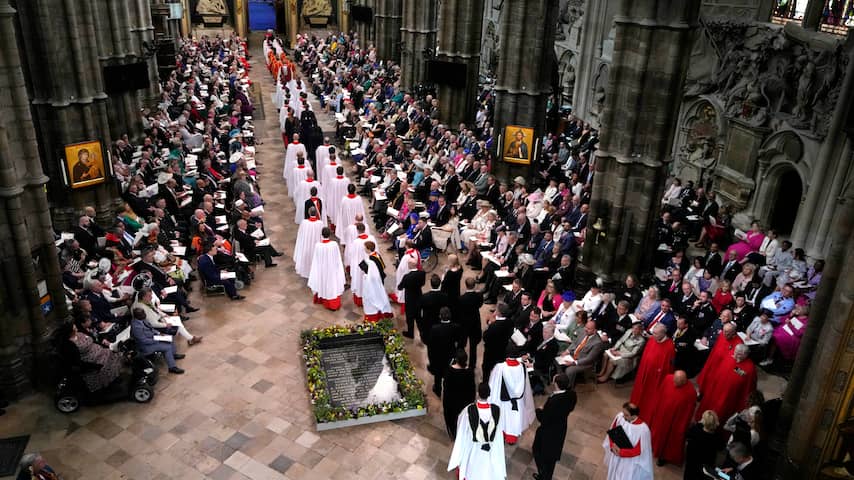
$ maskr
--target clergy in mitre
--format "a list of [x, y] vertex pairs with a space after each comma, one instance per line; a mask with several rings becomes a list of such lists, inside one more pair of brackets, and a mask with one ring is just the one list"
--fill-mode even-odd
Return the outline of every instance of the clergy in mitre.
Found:
[[[322, 190], [320, 183], [315, 180], [313, 172], [309, 171], [305, 179], [297, 184], [294, 196], [295, 212], [295, 223], [299, 225], [307, 216], [306, 202], [313, 197], [322, 198]], [[325, 201], [319, 203], [326, 205]], [[321, 208], [317, 210], [322, 214]]]
[[328, 163], [330, 155], [335, 151], [335, 147], [331, 145], [329, 137], [325, 137], [323, 145], [321, 145], [316, 149], [315, 154], [316, 168], [317, 166], [318, 171], [323, 171], [323, 169]]
[[297, 158], [297, 163], [294, 169], [292, 170], [288, 179], [288, 192], [291, 197], [295, 197], [296, 190], [299, 183], [307, 178], [309, 172], [313, 172], [310, 166], [306, 162], [305, 158], [302, 153], [298, 153]]
[[[288, 181], [290, 174], [297, 164], [297, 155], [301, 153], [303, 158], [306, 158], [307, 154], [305, 146], [299, 141], [300, 137], [298, 133], [293, 133], [293, 141], [287, 145], [283, 173], [283, 179]], [[289, 185], [289, 191], [290, 189], [290, 183]]]
[[350, 183], [349, 179], [344, 176], [344, 167], [339, 164], [336, 168], [336, 174], [323, 185], [322, 196], [324, 203], [327, 207], [326, 211], [330, 221], [334, 226], [335, 216], [334, 212], [337, 212], [343, 199], [347, 194], [347, 190]]
[[[626, 401], [621, 412], [616, 415], [602, 443], [605, 453], [604, 462], [608, 469], [607, 480], [653, 480], [653, 458], [651, 442], [651, 433], [647, 424], [643, 422], [639, 416], [640, 411], [636, 405]], [[624, 441], [626, 445], [617, 445], [618, 441]]]
[[347, 186], [347, 195], [342, 199], [338, 209], [337, 214], [333, 223], [339, 228], [343, 228], [353, 223], [357, 214], [361, 214], [363, 218], [365, 217], [364, 203], [360, 197], [356, 193], [356, 189], [355, 185], [351, 184]]
[[345, 270], [349, 270], [351, 280], [350, 285], [353, 295], [354, 303], [359, 306], [362, 306], [361, 295], [361, 289], [363, 281], [363, 276], [359, 271], [359, 264], [367, 258], [368, 252], [365, 251], [364, 244], [370, 240], [376, 245], [376, 239], [371, 235], [367, 234], [363, 223], [357, 223], [356, 227], [358, 234], [349, 247], [344, 251], [345, 266]]
[[313, 208], [309, 210], [309, 218], [300, 223], [293, 256], [295, 265], [295, 270], [297, 274], [304, 278], [308, 278], [310, 274], [314, 250], [316, 246], [322, 239], [322, 230], [324, 227], [317, 215], [317, 211]]
[[507, 348], [507, 353], [505, 361], [498, 364], [494, 367], [490, 375], [489, 384], [491, 391], [490, 402], [499, 405], [502, 411], [502, 417], [501, 426], [505, 441], [510, 445], [514, 445], [522, 434], [533, 422], [536, 416], [532, 391], [526, 368], [521, 358], [524, 354], [525, 336], [515, 329], [511, 341]]
[[369, 240], [364, 243], [364, 248], [368, 258], [359, 264], [356, 274], [363, 273], [360, 289], [361, 299], [366, 322], [376, 322], [382, 319], [393, 317], [393, 311], [384, 285], [385, 277], [385, 264], [377, 251], [375, 242]]
[[308, 281], [308, 286], [314, 294], [314, 304], [321, 304], [326, 308], [333, 311], [340, 309], [341, 305], [341, 297], [345, 288], [345, 274], [340, 249], [338, 243], [330, 239], [332, 230], [324, 226], [321, 233], [322, 239], [315, 247]]
[[506, 469], [503, 440], [499, 434], [504, 413], [499, 406], [489, 402], [491, 390], [487, 383], [481, 383], [478, 387], [477, 400], [462, 410], [457, 419], [457, 433], [448, 466], [448, 472], [459, 468], [457, 478], [467, 480], [501, 480], [506, 478]]

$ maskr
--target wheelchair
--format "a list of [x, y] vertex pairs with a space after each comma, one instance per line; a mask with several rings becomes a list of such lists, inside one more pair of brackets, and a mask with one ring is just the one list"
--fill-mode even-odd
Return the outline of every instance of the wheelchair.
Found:
[[434, 247], [429, 247], [421, 250], [420, 253], [422, 270], [427, 273], [431, 272], [435, 269], [438, 264], [438, 250]]

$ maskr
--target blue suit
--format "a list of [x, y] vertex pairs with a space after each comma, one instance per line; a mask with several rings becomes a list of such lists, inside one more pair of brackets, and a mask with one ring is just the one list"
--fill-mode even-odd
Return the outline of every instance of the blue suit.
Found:
[[236, 288], [233, 279], [228, 279], [224, 280], [220, 278], [221, 273], [220, 269], [209, 255], [206, 254], [199, 257], [197, 263], [198, 270], [203, 277], [207, 286], [222, 285], [229, 297], [233, 297], [237, 296]]
[[[671, 309], [661, 317], [658, 322], [666, 326], [667, 330], [668, 336], [672, 336], [676, 329], [676, 319]], [[648, 332], [652, 323], [662, 310], [660, 306], [653, 311], [643, 320], [644, 324], [644, 330]]]
[[133, 319], [131, 323], [131, 334], [136, 344], [138, 352], [144, 355], [149, 355], [158, 352], [163, 352], [169, 369], [176, 367], [175, 359], [176, 347], [174, 342], [164, 342], [153, 339], [155, 335], [159, 335], [162, 333], [151, 327], [145, 320]]
[[795, 302], [793, 298], [783, 298], [783, 293], [778, 291], [771, 294], [763, 299], [760, 305], [764, 304], [766, 301], [770, 302], [774, 302], [774, 308], [768, 308], [774, 315], [771, 321], [776, 325], [778, 325], [785, 320], [786, 316], [792, 311], [795, 305]]

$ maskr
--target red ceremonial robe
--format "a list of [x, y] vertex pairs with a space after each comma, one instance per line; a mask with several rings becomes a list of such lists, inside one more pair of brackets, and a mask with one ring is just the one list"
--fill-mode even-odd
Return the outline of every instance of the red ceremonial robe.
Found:
[[677, 465], [681, 464], [683, 460], [683, 449], [685, 441], [685, 435], [691, 423], [697, 397], [692, 382], [687, 382], [679, 388], [675, 386], [673, 380], [673, 374], [669, 374], [662, 379], [656, 401], [656, 405], [652, 410], [648, 424], [651, 430], [653, 452], [656, 457]]
[[743, 342], [739, 335], [734, 335], [732, 339], [728, 339], [721, 333], [710, 353], [702, 370], [696, 379], [700, 392], [704, 393], [706, 390], [705, 382], [707, 377], [711, 376], [715, 376], [715, 369], [722, 364], [724, 359], [733, 355], [735, 346]]
[[755, 365], [749, 358], [737, 364], [734, 357], [728, 357], [723, 360], [718, 368], [714, 371], [714, 375], [707, 375], [705, 379], [706, 387], [702, 392], [702, 399], [695, 415], [695, 420], [699, 420], [705, 410], [715, 411], [720, 419], [727, 419], [735, 413], [740, 411], [747, 406], [748, 395], [756, 389], [757, 379]]
[[672, 339], [666, 338], [663, 342], [658, 342], [653, 339], [647, 342], [638, 368], [631, 396], [631, 402], [638, 406], [640, 410], [639, 416], [647, 422], [656, 404], [657, 392], [661, 381], [665, 375], [674, 372], [673, 362], [675, 355], [675, 349]]

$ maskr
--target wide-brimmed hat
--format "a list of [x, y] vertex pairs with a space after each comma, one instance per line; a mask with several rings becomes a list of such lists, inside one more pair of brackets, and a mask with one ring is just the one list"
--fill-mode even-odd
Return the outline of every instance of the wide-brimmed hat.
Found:
[[526, 184], [526, 180], [522, 176], [518, 176], [513, 179], [513, 181], [514, 183], [519, 184], [524, 186]]

